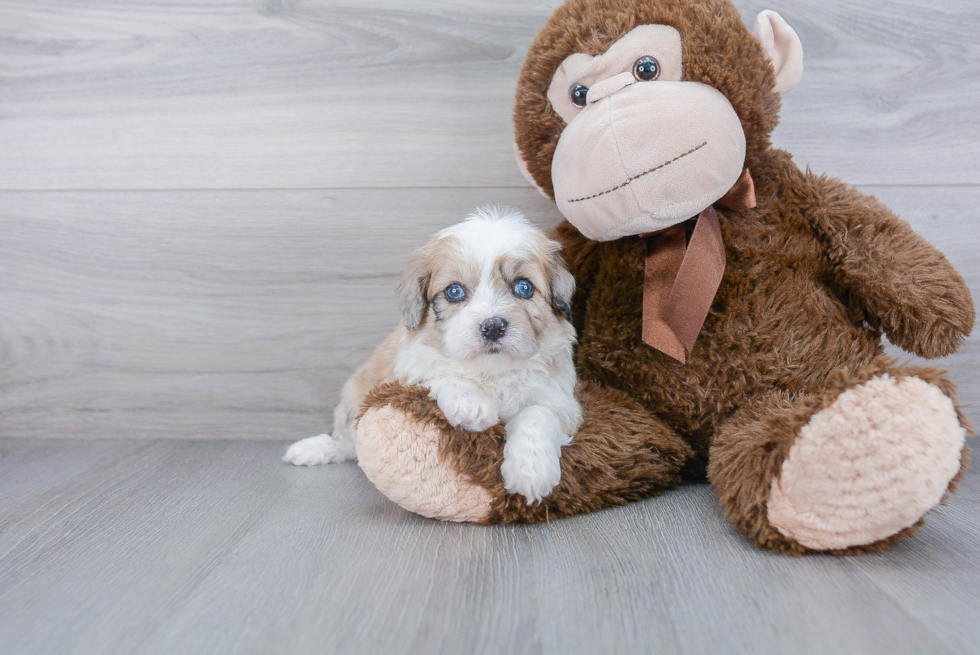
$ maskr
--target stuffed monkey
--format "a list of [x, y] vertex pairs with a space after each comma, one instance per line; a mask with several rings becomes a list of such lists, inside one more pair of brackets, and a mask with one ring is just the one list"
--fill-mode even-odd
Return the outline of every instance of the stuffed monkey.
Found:
[[518, 83], [514, 113], [517, 157], [528, 179], [555, 202], [567, 220], [556, 229], [578, 288], [571, 307], [580, 342], [576, 358], [585, 423], [561, 456], [562, 480], [547, 498], [532, 506], [505, 491], [499, 471], [504, 440], [500, 425], [478, 435], [453, 429], [423, 389], [390, 385], [377, 389], [365, 403], [356, 437], [360, 466], [383, 493], [406, 508], [435, 518], [486, 523], [554, 519], [652, 496], [685, 481], [710, 481], [728, 518], [759, 546], [789, 553], [875, 551], [913, 533], [926, 513], [943, 500], [967, 466], [964, 439], [969, 426], [955, 402], [955, 388], [938, 369], [898, 365], [884, 356], [880, 337], [928, 359], [953, 353], [973, 328], [974, 310], [969, 290], [944, 257], [878, 201], [836, 180], [802, 171], [768, 140], [778, 120], [780, 97], [799, 83], [803, 68], [799, 36], [776, 12], [763, 11], [750, 32], [728, 0], [569, 0], [557, 10], [531, 44]]

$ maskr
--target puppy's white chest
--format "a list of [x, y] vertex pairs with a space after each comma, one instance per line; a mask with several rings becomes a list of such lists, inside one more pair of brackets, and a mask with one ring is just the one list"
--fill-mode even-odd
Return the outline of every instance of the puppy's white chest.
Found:
[[495, 380], [491, 383], [485, 383], [479, 386], [481, 392], [485, 394], [488, 398], [497, 404], [500, 419], [505, 422], [512, 418], [530, 403], [531, 388], [517, 380], [503, 381]]

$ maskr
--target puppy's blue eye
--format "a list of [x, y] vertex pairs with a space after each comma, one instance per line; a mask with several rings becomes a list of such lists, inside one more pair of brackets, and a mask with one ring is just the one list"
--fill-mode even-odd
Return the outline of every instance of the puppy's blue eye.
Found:
[[533, 296], [534, 288], [530, 281], [522, 278], [517, 280], [512, 287], [514, 294], [523, 299], [528, 299]]
[[444, 293], [447, 300], [452, 303], [460, 302], [466, 298], [466, 293], [463, 287], [459, 284], [454, 283], [447, 287]]

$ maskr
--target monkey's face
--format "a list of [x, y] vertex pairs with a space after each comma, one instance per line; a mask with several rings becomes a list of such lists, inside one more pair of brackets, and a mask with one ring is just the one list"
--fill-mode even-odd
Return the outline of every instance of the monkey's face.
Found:
[[579, 53], [568, 56], [557, 70], [548, 92], [548, 100], [568, 125], [560, 136], [551, 166], [556, 203], [566, 218], [588, 238], [601, 241], [660, 230], [691, 218], [723, 196], [738, 179], [743, 169], [746, 143], [738, 115], [725, 96], [707, 84], [682, 80], [681, 35], [672, 26], [643, 24], [622, 37], [603, 54], [593, 57]]
[[769, 135], [777, 123], [780, 94], [795, 87], [801, 78], [803, 53], [798, 35], [775, 11], [760, 11], [751, 33], [730, 0], [565, 0], [531, 44], [517, 88], [515, 110], [515, 153], [526, 178], [554, 200], [565, 217], [587, 237], [602, 241], [660, 230], [699, 214], [726, 194], [746, 168], [758, 165], [770, 148]]

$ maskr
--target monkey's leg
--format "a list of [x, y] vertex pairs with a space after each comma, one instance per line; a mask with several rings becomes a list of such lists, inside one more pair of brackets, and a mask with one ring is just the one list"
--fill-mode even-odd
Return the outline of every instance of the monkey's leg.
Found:
[[926, 513], [942, 501], [968, 466], [963, 439], [969, 426], [954, 402], [955, 387], [936, 368], [900, 367], [881, 357], [855, 376], [840, 376], [821, 393], [794, 397], [775, 391], [742, 408], [717, 431], [710, 451], [708, 474], [728, 518], [759, 546], [796, 554], [811, 551], [854, 552], [883, 549], [901, 538], [912, 535]]
[[501, 425], [480, 433], [462, 432], [449, 425], [425, 388], [393, 384], [378, 388], [367, 399], [357, 429], [357, 456], [364, 473], [386, 496], [408, 510], [437, 519], [485, 523], [546, 520], [600, 509], [651, 496], [680, 482], [680, 469], [693, 453], [687, 444], [670, 428], [618, 391], [587, 384], [581, 386], [579, 396], [583, 411], [583, 425], [570, 444], [561, 448], [561, 481], [544, 500], [528, 507], [523, 496], [507, 493], [500, 473], [505, 434]]

